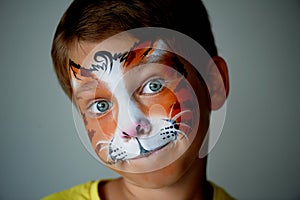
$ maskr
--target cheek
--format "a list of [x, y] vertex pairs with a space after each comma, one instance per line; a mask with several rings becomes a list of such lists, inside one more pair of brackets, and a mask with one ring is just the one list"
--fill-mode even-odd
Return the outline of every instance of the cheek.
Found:
[[[197, 98], [195, 94], [193, 89], [186, 79], [181, 79], [165, 88], [162, 92], [156, 95], [150, 96], [146, 96], [140, 99], [143, 109], [142, 109], [146, 116], [153, 118], [157, 117], [166, 119], [170, 119], [175, 120], [177, 124], [182, 124], [179, 126], [180, 130], [187, 134], [190, 140], [193, 140], [196, 132], [200, 118], [200, 112]], [[152, 109], [156, 107], [164, 108], [162, 109]]]
[[[178, 91], [174, 91], [168, 88], [164, 89], [159, 95], [148, 96], [140, 98], [141, 105], [141, 109], [146, 116], [162, 116], [165, 118], [172, 118], [176, 116], [178, 114], [183, 111], [190, 110], [188, 111], [193, 110], [192, 106], [195, 105], [195, 99], [192, 94], [191, 91], [185, 88], [178, 89]], [[192, 117], [191, 113], [186, 112], [184, 115], [182, 115], [175, 120], [179, 122], [182, 120], [186, 121], [191, 119], [190, 118]], [[161, 109], [156, 109], [156, 108], [160, 108]]]
[[179, 112], [176, 110], [180, 110], [180, 105], [179, 107], [177, 106], [178, 102], [177, 98], [176, 97], [169, 89], [165, 89], [164, 91], [157, 95], [145, 96], [143, 96], [139, 98], [140, 104], [141, 109], [146, 116], [147, 116], [151, 115], [167, 117], [171, 111], [173, 106], [172, 116], [175, 112]]
[[96, 145], [98, 141], [102, 140], [106, 141], [110, 141], [112, 138], [117, 128], [117, 124], [113, 117], [113, 113], [111, 112], [108, 113], [101, 117], [95, 118], [88, 118], [86, 119], [87, 123], [86, 125], [86, 129], [93, 147], [96, 148]]
[[182, 80], [177, 86], [175, 90], [176, 91], [175, 94], [180, 104], [182, 110], [187, 110], [196, 111], [198, 108], [198, 99], [195, 94], [194, 91], [186, 80]]

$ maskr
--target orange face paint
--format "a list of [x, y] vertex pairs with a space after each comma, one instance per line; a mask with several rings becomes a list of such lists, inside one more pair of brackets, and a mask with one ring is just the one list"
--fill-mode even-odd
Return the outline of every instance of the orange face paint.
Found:
[[111, 40], [107, 46], [102, 42], [93, 49], [81, 64], [77, 64], [70, 59], [70, 71], [73, 90], [76, 97], [75, 101], [84, 117], [85, 125], [91, 143], [97, 155], [105, 164], [118, 170], [150, 171], [164, 166], [172, 162], [185, 152], [195, 135], [192, 130], [197, 129], [199, 116], [196, 95], [186, 79], [188, 75], [185, 67], [177, 55], [169, 51], [168, 47], [163, 40], [131, 42], [117, 39], [115, 44], [125, 43], [120, 46], [127, 46], [128, 50], [120, 51], [107, 50], [115, 41]]

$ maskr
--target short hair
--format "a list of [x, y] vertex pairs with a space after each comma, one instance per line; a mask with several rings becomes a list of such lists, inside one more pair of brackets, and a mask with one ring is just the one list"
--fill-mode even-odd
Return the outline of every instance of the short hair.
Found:
[[201, 0], [188, 0], [184, 1], [166, 0], [153, 0], [149, 1], [143, 0], [74, 0], [67, 9], [63, 15], [58, 25], [54, 35], [51, 52], [53, 65], [59, 82], [63, 90], [70, 99], [72, 95], [72, 91], [69, 73], [69, 51], [79, 42], [99, 42], [115, 34], [131, 29], [145, 27], [159, 27], [174, 30], [182, 33], [190, 37], [199, 43], [207, 51], [210, 56], [214, 56], [218, 54], [207, 11]]

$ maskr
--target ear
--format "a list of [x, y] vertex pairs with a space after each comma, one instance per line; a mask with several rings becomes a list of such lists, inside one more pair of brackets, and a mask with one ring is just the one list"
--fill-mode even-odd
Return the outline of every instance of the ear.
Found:
[[225, 102], [228, 96], [229, 90], [229, 78], [227, 65], [224, 59], [218, 56], [213, 56], [209, 62], [206, 70], [208, 77], [208, 84], [207, 82], [209, 93], [210, 93], [211, 103], [211, 108], [212, 110], [216, 110], [220, 108]]

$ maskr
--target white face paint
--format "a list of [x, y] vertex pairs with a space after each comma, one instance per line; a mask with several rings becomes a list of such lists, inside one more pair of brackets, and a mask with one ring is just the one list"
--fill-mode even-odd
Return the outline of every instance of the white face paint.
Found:
[[193, 88], [186, 79], [186, 66], [178, 59], [177, 55], [170, 52], [163, 40], [149, 41], [139, 41], [126, 34], [111, 38], [93, 46], [83, 61], [79, 64], [74, 61], [70, 61], [70, 69], [74, 94], [74, 100], [83, 118], [90, 141], [97, 155], [106, 165], [117, 170], [132, 172], [147, 172], [162, 168], [178, 159], [189, 147], [196, 135], [200, 116], [198, 101]]

